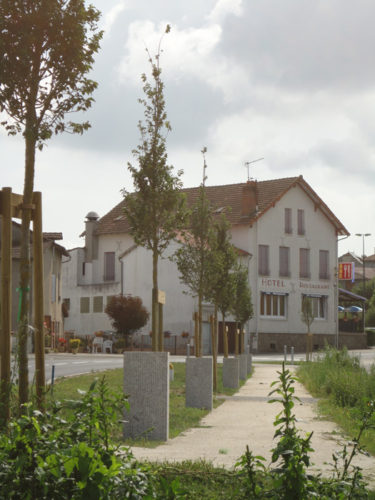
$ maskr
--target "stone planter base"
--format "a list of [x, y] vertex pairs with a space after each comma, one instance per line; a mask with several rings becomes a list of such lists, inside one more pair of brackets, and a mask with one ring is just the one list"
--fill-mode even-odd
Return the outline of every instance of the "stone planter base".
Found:
[[124, 424], [124, 437], [136, 438], [143, 437], [152, 440], [168, 440], [169, 434], [169, 353], [165, 352], [140, 352], [134, 351], [124, 353], [124, 393], [129, 396], [130, 410], [125, 412], [125, 419], [128, 422]]
[[190, 357], [186, 359], [186, 407], [201, 408], [212, 410], [213, 406], [213, 362], [212, 357], [198, 358]]
[[247, 373], [248, 375], [247, 369], [248, 355], [246, 354], [241, 354], [238, 356], [239, 360], [239, 376], [240, 380], [246, 380], [247, 378]]
[[239, 387], [239, 358], [223, 358], [223, 368], [222, 372], [223, 380], [223, 386], [227, 388], [231, 388], [236, 389]]
[[248, 354], [247, 355], [247, 372], [249, 375], [252, 371], [252, 354], [250, 353]]

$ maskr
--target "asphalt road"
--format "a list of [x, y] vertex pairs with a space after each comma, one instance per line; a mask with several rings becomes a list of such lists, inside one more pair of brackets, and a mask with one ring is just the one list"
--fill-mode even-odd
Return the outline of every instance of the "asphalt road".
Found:
[[[77, 354], [77, 355], [61, 353], [45, 355], [46, 382], [50, 384], [52, 371], [52, 366], [55, 366], [55, 378], [71, 376], [98, 371], [103, 371], [108, 369], [121, 368], [123, 365], [123, 356], [116, 354]], [[357, 350], [349, 351], [354, 355], [359, 355], [362, 364], [368, 368], [375, 363], [375, 348], [364, 350]], [[281, 361], [285, 358], [283, 354], [275, 354], [259, 355], [255, 354], [253, 357], [254, 362], [264, 362]], [[29, 380], [31, 381], [34, 375], [35, 361], [34, 355], [30, 355], [29, 360]], [[170, 356], [171, 362], [185, 362], [185, 356], [174, 356]], [[305, 360], [305, 354], [297, 354], [294, 357], [294, 361]], [[290, 351], [287, 355], [287, 361], [291, 360]], [[222, 356], [218, 356], [218, 361], [222, 362]]]

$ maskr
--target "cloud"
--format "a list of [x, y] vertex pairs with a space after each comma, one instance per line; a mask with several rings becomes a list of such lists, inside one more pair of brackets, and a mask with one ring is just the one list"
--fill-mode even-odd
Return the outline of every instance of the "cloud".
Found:
[[218, 22], [222, 21], [226, 18], [228, 14], [232, 14], [237, 16], [241, 15], [243, 11], [242, 6], [242, 0], [218, 0], [216, 4], [212, 10], [207, 17], [208, 20], [214, 22]]
[[115, 5], [105, 14], [104, 21], [101, 28], [105, 32], [105, 36], [109, 35], [112, 28], [112, 27], [118, 18], [120, 14], [120, 13], [124, 11], [126, 7], [125, 0], [121, 0], [120, 2]]
[[[213, 23], [201, 27], [180, 29], [173, 24], [171, 33], [162, 41], [162, 53], [161, 64], [165, 81], [183, 82], [187, 79], [192, 79], [203, 83], [213, 89], [221, 91], [226, 102], [230, 102], [237, 97], [239, 92], [249, 84], [247, 74], [239, 65], [234, 64], [229, 60], [214, 52], [222, 37], [222, 27], [218, 24]], [[156, 53], [167, 22], [162, 23], [157, 26], [150, 21], [136, 21], [129, 26], [129, 36], [125, 46], [127, 54], [123, 58], [119, 67], [119, 73], [122, 83], [131, 81], [135, 84], [139, 84], [139, 75], [144, 72], [148, 73], [147, 58], [145, 54], [146, 46], [152, 55]]]

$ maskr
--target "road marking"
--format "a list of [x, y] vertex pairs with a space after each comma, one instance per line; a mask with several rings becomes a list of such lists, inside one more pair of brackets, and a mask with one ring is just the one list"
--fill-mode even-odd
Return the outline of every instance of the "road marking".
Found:
[[81, 364], [88, 364], [88, 361], [73, 361], [72, 364], [76, 365]]

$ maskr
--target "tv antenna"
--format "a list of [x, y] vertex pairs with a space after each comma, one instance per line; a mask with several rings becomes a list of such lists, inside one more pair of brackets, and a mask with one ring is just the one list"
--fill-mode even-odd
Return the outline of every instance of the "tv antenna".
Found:
[[250, 181], [250, 164], [252, 164], [256, 162], [260, 161], [264, 159], [264, 157], [253, 160], [245, 162], [245, 166], [247, 169], [247, 181]]

